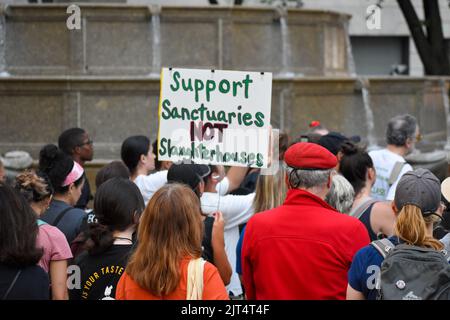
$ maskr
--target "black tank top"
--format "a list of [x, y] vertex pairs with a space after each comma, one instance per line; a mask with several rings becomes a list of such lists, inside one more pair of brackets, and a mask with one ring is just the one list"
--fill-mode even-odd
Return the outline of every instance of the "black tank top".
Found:
[[378, 239], [377, 235], [372, 229], [370, 221], [371, 213], [373, 206], [376, 203], [373, 203], [363, 212], [360, 218], [360, 220], [364, 225], [368, 231], [369, 235], [371, 241], [374, 241]]

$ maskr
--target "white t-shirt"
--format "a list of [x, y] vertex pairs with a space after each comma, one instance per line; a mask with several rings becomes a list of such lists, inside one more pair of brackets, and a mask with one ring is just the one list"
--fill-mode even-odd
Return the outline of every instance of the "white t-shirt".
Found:
[[137, 176], [134, 182], [138, 187], [144, 199], [145, 205], [146, 205], [155, 192], [165, 185], [167, 182], [167, 170], [163, 170], [165, 171], [161, 171], [148, 175], [141, 175]]
[[236, 248], [240, 236], [239, 231], [239, 225], [248, 221], [254, 214], [253, 203], [255, 192], [248, 195], [229, 195], [221, 196], [217, 193], [213, 193], [205, 192], [201, 198], [202, 211], [206, 214], [212, 213], [218, 210], [222, 212], [225, 223], [224, 232], [225, 248], [227, 256], [232, 268], [232, 274], [230, 283], [227, 287], [227, 291], [232, 291], [234, 295], [239, 295], [243, 293], [238, 274], [236, 272]]
[[376, 172], [376, 179], [375, 183], [372, 188], [371, 192], [371, 196], [375, 199], [382, 200], [393, 200], [395, 195], [395, 191], [398, 183], [401, 177], [407, 172], [413, 170], [412, 166], [406, 163], [402, 168], [398, 177], [394, 183], [390, 187], [388, 182], [392, 171], [394, 167], [397, 162], [406, 162], [404, 158], [397, 154], [392, 152], [387, 149], [382, 149], [369, 152], [369, 154], [373, 161]]
[[[148, 202], [153, 195], [157, 191], [167, 183], [167, 176], [168, 170], [164, 170], [148, 175], [140, 175], [133, 181], [138, 187], [144, 199], [145, 204], [146, 206]], [[216, 185], [216, 189], [221, 195], [225, 195], [228, 191], [229, 185], [229, 181], [226, 176], [220, 183]]]

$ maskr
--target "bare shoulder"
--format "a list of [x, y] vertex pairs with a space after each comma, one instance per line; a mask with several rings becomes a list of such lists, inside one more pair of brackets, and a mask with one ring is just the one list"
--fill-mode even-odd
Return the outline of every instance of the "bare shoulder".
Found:
[[373, 209], [373, 214], [375, 214], [379, 216], [384, 216], [388, 217], [390, 216], [394, 216], [394, 212], [391, 205], [392, 202], [390, 201], [382, 201], [375, 203]]

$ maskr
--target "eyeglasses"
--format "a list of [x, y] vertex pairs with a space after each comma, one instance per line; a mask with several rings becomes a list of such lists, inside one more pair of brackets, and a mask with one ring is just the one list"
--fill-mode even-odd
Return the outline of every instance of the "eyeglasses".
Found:
[[93, 140], [90, 139], [86, 142], [82, 142], [84, 143], [77, 145], [80, 147], [84, 146], [85, 145], [92, 145], [93, 144]]

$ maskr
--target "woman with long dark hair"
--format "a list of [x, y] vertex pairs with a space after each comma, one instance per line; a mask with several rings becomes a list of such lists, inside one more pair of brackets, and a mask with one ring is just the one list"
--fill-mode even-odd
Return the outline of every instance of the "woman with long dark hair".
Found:
[[43, 254], [43, 250], [36, 247], [36, 240], [38, 232], [38, 226], [36, 222], [36, 215], [31, 208], [26, 200], [15, 190], [11, 187], [1, 182], [0, 183], [0, 283], [0, 300], [44, 300], [49, 299], [49, 279], [47, 274], [41, 267], [37, 265]]
[[94, 203], [94, 210], [99, 223], [90, 224], [86, 246], [87, 250], [75, 259], [75, 264], [79, 266], [81, 271], [81, 288], [70, 291], [70, 299], [95, 300], [103, 299], [109, 300], [114, 298], [117, 284], [126, 267], [134, 245], [133, 238], [141, 214], [144, 209], [144, 202], [139, 190], [135, 184], [128, 179], [120, 178], [112, 178], [103, 183], [96, 192]]

